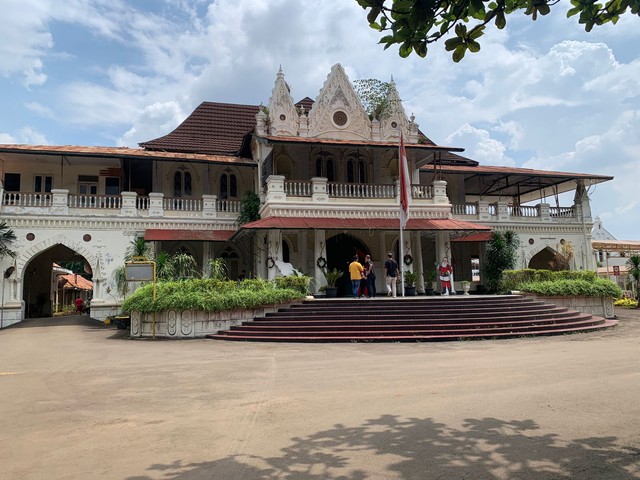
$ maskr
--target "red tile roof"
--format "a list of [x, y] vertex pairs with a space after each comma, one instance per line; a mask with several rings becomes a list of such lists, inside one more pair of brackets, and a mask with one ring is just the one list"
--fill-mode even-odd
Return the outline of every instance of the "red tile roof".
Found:
[[[362, 219], [319, 217], [269, 217], [242, 225], [240, 229], [336, 229], [367, 230], [371, 229], [384, 230], [399, 230], [399, 219], [391, 219], [365, 218]], [[451, 219], [409, 219], [405, 230], [487, 231], [491, 231], [490, 227], [469, 222]]]
[[255, 115], [259, 112], [259, 106], [230, 104], [213, 102], [203, 102], [177, 127], [167, 135], [139, 144], [143, 148], [156, 151], [185, 152], [212, 155], [240, 155], [246, 136], [254, 131], [256, 123]]
[[85, 278], [78, 274], [68, 274], [64, 275], [58, 275], [58, 283], [63, 283], [62, 288], [65, 289], [73, 289], [86, 290], [88, 291], [93, 289], [93, 283]]
[[234, 230], [208, 230], [204, 231], [200, 230], [160, 229], [147, 229], [145, 232], [144, 239], [148, 241], [179, 240], [204, 241], [227, 241], [237, 232]]

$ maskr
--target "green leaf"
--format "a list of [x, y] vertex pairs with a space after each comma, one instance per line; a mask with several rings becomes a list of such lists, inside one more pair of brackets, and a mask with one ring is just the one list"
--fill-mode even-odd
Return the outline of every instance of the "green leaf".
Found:
[[474, 41], [475, 40], [469, 40], [467, 43], [468, 50], [473, 53], [476, 53], [480, 51], [480, 47], [481, 48], [479, 43]]
[[505, 15], [503, 11], [499, 11], [496, 16], [495, 24], [498, 29], [504, 29], [506, 25], [506, 20]]
[[445, 50], [448, 51], [452, 51], [454, 50], [463, 43], [462, 39], [455, 37], [456, 38], [452, 38], [445, 41]]
[[465, 44], [458, 46], [454, 51], [452, 57], [453, 61], [456, 63], [460, 62], [464, 56], [466, 52], [467, 48]]
[[381, 12], [381, 8], [379, 7], [372, 7], [371, 11], [367, 14], [367, 19], [370, 25], [371, 24], [375, 23], [377, 18], [380, 14]]

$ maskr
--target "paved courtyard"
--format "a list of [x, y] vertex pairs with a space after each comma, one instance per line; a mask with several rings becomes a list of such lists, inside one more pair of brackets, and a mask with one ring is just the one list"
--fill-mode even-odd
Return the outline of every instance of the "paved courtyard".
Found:
[[171, 479], [190, 480], [315, 479], [319, 480], [408, 479], [476, 480], [485, 479], [539, 479], [624, 480], [640, 478], [640, 312], [617, 309], [620, 325], [611, 331], [553, 337], [443, 343], [389, 344], [285, 344], [229, 343], [210, 340], [130, 340], [125, 333], [83, 317], [34, 320], [0, 331], [0, 476], [4, 479]]

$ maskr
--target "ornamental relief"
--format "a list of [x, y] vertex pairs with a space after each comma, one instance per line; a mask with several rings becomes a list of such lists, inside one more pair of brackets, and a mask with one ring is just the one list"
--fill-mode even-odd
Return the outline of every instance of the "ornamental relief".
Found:
[[341, 65], [335, 64], [309, 113], [309, 137], [344, 139], [371, 139], [371, 123]]

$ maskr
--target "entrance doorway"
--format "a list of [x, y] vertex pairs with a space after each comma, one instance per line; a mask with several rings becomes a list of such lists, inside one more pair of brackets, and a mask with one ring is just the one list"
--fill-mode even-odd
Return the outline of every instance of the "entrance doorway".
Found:
[[57, 244], [33, 257], [24, 268], [23, 287], [22, 297], [25, 303], [25, 318], [52, 317], [54, 312], [62, 310], [66, 307], [73, 308], [76, 298], [82, 298], [85, 304], [92, 298], [92, 274], [88, 263], [85, 258], [63, 245]]
[[338, 289], [338, 296], [351, 296], [351, 286], [348, 267], [353, 256], [358, 255], [360, 262], [364, 262], [365, 255], [370, 254], [370, 250], [357, 238], [347, 233], [341, 233], [331, 237], [326, 241], [327, 259], [327, 269], [331, 270], [335, 268], [343, 272], [343, 276], [337, 281], [336, 286]]

